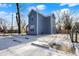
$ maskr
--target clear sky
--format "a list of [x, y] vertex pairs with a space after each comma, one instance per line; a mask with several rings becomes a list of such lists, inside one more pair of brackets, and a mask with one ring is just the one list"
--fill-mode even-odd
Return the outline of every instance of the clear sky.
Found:
[[[79, 4], [74, 4], [62, 3], [64, 4], [60, 3], [22, 3], [18, 4], [20, 5], [20, 10], [22, 14], [23, 15], [25, 15], [23, 17], [26, 21], [27, 24], [27, 18], [28, 20], [27, 15], [28, 15], [30, 10], [32, 9], [36, 9], [37, 8], [39, 12], [40, 12], [47, 15], [54, 11], [59, 10], [66, 9], [75, 10], [75, 11], [79, 9]], [[4, 18], [7, 22], [9, 26], [10, 26], [10, 25], [12, 18], [12, 12], [14, 14], [13, 18], [14, 16], [14, 25], [16, 25], [15, 15], [16, 11], [16, 3], [0, 3], [0, 18]]]

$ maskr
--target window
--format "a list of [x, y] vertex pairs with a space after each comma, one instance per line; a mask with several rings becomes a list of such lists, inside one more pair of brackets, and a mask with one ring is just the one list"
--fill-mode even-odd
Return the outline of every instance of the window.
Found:
[[31, 31], [34, 31], [34, 25], [31, 25], [30, 28]]
[[31, 19], [33, 22], [34, 16], [34, 15], [31, 15]]
[[34, 29], [34, 25], [32, 25], [31, 24], [30, 29]]
[[33, 21], [33, 18], [30, 19]]
[[34, 32], [34, 29], [32, 29], [30, 30]]

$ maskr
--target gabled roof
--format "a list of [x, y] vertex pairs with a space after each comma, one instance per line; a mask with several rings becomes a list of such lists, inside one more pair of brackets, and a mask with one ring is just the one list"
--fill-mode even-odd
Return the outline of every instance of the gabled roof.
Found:
[[[42, 16], [46, 17], [50, 17], [51, 15], [51, 14], [49, 15], [45, 15], [41, 13], [40, 13], [36, 10], [32, 9], [30, 10], [28, 15], [32, 14], [31, 13], [31, 12], [35, 12]], [[52, 17], [53, 15], [55, 19], [55, 14], [53, 13], [52, 13]]]
[[32, 12], [36, 12], [37, 14], [36, 10], [32, 9], [29, 11], [28, 17]]
[[32, 9], [30, 10], [28, 15], [32, 14], [31, 13], [31, 12], [35, 12], [42, 16], [47, 17], [43, 14], [38, 12], [37, 10]]

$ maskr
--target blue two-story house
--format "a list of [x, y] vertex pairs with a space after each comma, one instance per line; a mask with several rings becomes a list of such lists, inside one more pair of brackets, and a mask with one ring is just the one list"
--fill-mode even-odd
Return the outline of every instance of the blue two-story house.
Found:
[[32, 9], [29, 14], [28, 17], [29, 21], [28, 19], [28, 34], [36, 35], [43, 34], [51, 34], [56, 33], [56, 29], [55, 20], [55, 16], [56, 15], [52, 14], [48, 16], [44, 16], [43, 14], [39, 13], [35, 10]]

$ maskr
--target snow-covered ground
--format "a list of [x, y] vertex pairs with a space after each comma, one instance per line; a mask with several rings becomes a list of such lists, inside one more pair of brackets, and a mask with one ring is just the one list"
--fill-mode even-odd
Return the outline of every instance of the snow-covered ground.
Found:
[[48, 48], [48, 49], [33, 45], [31, 44], [33, 43], [41, 45], [43, 44], [48, 45], [51, 41], [55, 41], [57, 37], [59, 43], [61, 40], [61, 36], [63, 39], [67, 36], [63, 35], [62, 36], [58, 35], [60, 36], [54, 35], [44, 35], [40, 36], [42, 35], [34, 36], [27, 35], [25, 36], [21, 36], [15, 35], [17, 36], [0, 36], [0, 56], [71, 56], [75, 54], [70, 53], [66, 53], [63, 51], [58, 50], [54, 48], [50, 49], [52, 48]]

